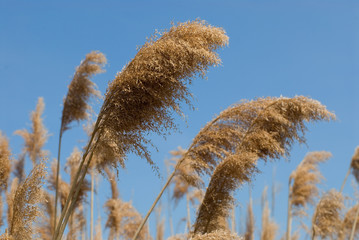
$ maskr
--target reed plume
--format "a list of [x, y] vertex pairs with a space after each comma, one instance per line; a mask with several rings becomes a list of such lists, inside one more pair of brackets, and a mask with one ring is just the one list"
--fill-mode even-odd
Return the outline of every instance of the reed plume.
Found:
[[354, 154], [352, 157], [349, 168], [342, 184], [341, 189], [340, 187], [340, 192], [344, 191], [343, 190], [347, 179], [350, 174], [351, 171], [358, 183], [359, 181], [359, 146], [357, 147], [356, 148]]
[[7, 222], [9, 226], [12, 220], [13, 215], [13, 211], [14, 199], [16, 191], [18, 187], [19, 182], [18, 178], [14, 178], [12, 181], [10, 188], [6, 195], [7, 211]]
[[[359, 205], [358, 204], [348, 210], [345, 215], [343, 222], [342, 233], [341, 239], [347, 239], [352, 230], [357, 217], [357, 213]], [[354, 229], [354, 237], [358, 235], [359, 231], [359, 227], [357, 224]]]
[[156, 240], [164, 240], [165, 223], [163, 218], [161, 218], [162, 208], [162, 204], [159, 204], [156, 209]]
[[222, 230], [215, 230], [215, 231], [208, 233], [201, 234], [197, 234], [190, 240], [220, 240], [218, 239], [225, 240], [243, 240], [243, 238], [235, 234], [228, 231]]
[[[65, 203], [70, 191], [70, 185], [66, 182], [62, 180], [61, 176], [59, 176], [58, 181], [58, 196], [60, 200], [61, 208], [61, 209], [64, 207]], [[51, 165], [51, 173], [48, 179], [49, 187], [50, 190], [56, 190], [56, 174], [57, 168], [56, 170], [57, 165], [57, 161], [55, 160], [54, 160]]]
[[11, 221], [9, 224], [9, 235], [17, 239], [29, 240], [34, 238], [33, 237], [36, 233], [34, 229], [34, 223], [36, 219], [41, 213], [39, 205], [44, 199], [41, 188], [46, 174], [45, 167], [45, 163], [42, 159], [38, 164], [36, 164], [29, 175], [24, 181], [23, 183], [18, 186], [13, 199], [12, 212], [12, 216]]
[[340, 234], [342, 223], [342, 219], [341, 212], [344, 206], [343, 201], [343, 197], [341, 193], [333, 189], [323, 195], [321, 199], [317, 205], [312, 219], [312, 240], [315, 236], [319, 236], [323, 239], [329, 237], [334, 238]]
[[3, 216], [3, 209], [4, 205], [3, 198], [0, 194], [0, 228], [4, 225]]
[[262, 224], [261, 235], [260, 239], [263, 240], [273, 240], [276, 238], [276, 234], [278, 229], [278, 225], [270, 218], [270, 212], [269, 205], [266, 195], [264, 198], [264, 207], [262, 211]]
[[70, 128], [70, 124], [74, 121], [80, 121], [89, 117], [88, 113], [92, 109], [88, 102], [93, 97], [100, 97], [100, 92], [96, 88], [96, 84], [89, 79], [94, 75], [103, 72], [104, 72], [103, 66], [106, 64], [107, 60], [105, 56], [101, 52], [95, 51], [91, 51], [76, 69], [73, 79], [68, 87], [68, 91], [65, 99], [64, 100], [62, 114], [59, 137], [56, 178], [55, 191], [55, 203], [54, 226], [57, 215], [58, 186], [58, 182], [60, 165], [61, 148], [62, 136], [64, 132]]
[[36, 110], [31, 113], [31, 119], [32, 123], [31, 132], [25, 129], [15, 131], [15, 134], [19, 135], [23, 138], [25, 142], [24, 147], [25, 152], [27, 153], [32, 161], [34, 167], [38, 163], [39, 159], [46, 156], [47, 152], [42, 149], [48, 138], [48, 132], [43, 123], [42, 115], [44, 110], [44, 101], [41, 96], [38, 100], [36, 107]]
[[253, 174], [259, 172], [256, 165], [259, 158], [266, 162], [269, 159], [277, 159], [283, 156], [288, 156], [290, 148], [296, 139], [301, 143], [305, 142], [304, 133], [306, 129], [304, 122], [323, 120], [329, 120], [336, 117], [317, 101], [301, 96], [291, 98], [261, 98], [252, 101], [239, 103], [225, 110], [218, 116], [203, 128], [195, 138], [185, 157], [190, 158], [194, 169], [200, 174], [209, 173], [214, 169], [206, 194], [199, 210], [194, 228], [194, 234], [211, 232], [222, 227], [218, 223], [218, 219], [228, 216], [228, 211], [233, 201], [232, 192], [244, 183], [251, 181]]
[[245, 235], [244, 236], [244, 240], [254, 240], [255, 221], [254, 219], [253, 208], [252, 198], [250, 196], [250, 198], [247, 209], [246, 227]]
[[97, 223], [95, 229], [95, 233], [94, 240], [103, 240], [102, 235], [102, 229], [101, 222], [101, 218], [99, 217], [97, 221]]
[[9, 143], [7, 138], [3, 135], [1, 131], [0, 132], [0, 181], [0, 198], [2, 192], [7, 190], [8, 183], [11, 171], [11, 161], [10, 163], [11, 152], [9, 148]]
[[[82, 158], [82, 154], [83, 154], [79, 149], [75, 147], [73, 151], [69, 157], [67, 159], [65, 166], [65, 170], [70, 176], [70, 185], [75, 184], [76, 184], [76, 180], [75, 178]], [[86, 201], [87, 195], [91, 188], [90, 182], [86, 179], [78, 186], [79, 188], [79, 193], [77, 198], [75, 202], [75, 208], [80, 205], [81, 205], [87, 202]]]
[[53, 223], [54, 211], [53, 205], [54, 207], [54, 196], [51, 195], [47, 192], [43, 191], [45, 201], [43, 202], [42, 203], [42, 209], [44, 210], [44, 214], [42, 214], [41, 219], [41, 221], [38, 227], [38, 231], [40, 236], [42, 240], [51, 240], [52, 237], [54, 233], [53, 231], [54, 229]]
[[357, 182], [359, 182], [359, 145], [355, 150], [354, 154], [352, 158], [351, 163], [352, 172], [355, 177]]
[[77, 68], [73, 78], [69, 86], [68, 87], [68, 91], [65, 99], [64, 99], [62, 115], [60, 134], [69, 129], [70, 125], [73, 121], [80, 121], [88, 118], [88, 113], [91, 108], [88, 102], [93, 97], [100, 97], [100, 93], [96, 88], [96, 84], [89, 80], [96, 74], [104, 72], [103, 66], [105, 65], [107, 61], [105, 55], [98, 51], [93, 51], [88, 53], [85, 58]]
[[321, 152], [312, 152], [307, 154], [303, 160], [298, 166], [296, 170], [291, 173], [290, 178], [293, 182], [291, 196], [291, 202], [294, 207], [304, 207], [308, 204], [314, 204], [314, 198], [318, 196], [318, 188], [316, 184], [320, 183], [323, 178], [318, 168], [318, 164], [326, 161], [333, 155], [328, 152], [323, 151]]
[[[191, 95], [186, 84], [192, 82], [192, 78], [197, 75], [204, 76], [209, 66], [218, 65], [220, 60], [215, 50], [226, 45], [228, 41], [224, 29], [213, 27], [203, 21], [197, 20], [192, 22], [181, 23], [176, 26], [172, 26], [170, 30], [159, 37], [153, 37], [140, 48], [134, 59], [128, 64], [124, 68], [109, 85], [106, 93], [104, 102], [95, 125], [94, 130], [83, 158], [82, 166], [86, 160], [86, 156], [91, 152], [88, 160], [77, 175], [81, 184], [91, 160], [92, 155], [97, 155], [99, 160], [97, 166], [100, 170], [109, 165], [116, 167], [124, 165], [124, 160], [127, 153], [132, 152], [146, 159], [153, 166], [147, 146], [150, 142], [145, 136], [149, 132], [164, 134], [175, 126], [171, 112], [181, 113], [179, 105], [183, 101], [189, 104]], [[61, 235], [71, 210], [74, 206], [70, 206], [70, 210], [66, 210], [62, 215], [55, 236]], [[71, 198], [76, 198], [75, 188], [70, 192]]]
[[332, 155], [328, 152], [323, 151], [319, 152], [312, 152], [307, 154], [302, 161], [298, 166], [291, 174], [289, 178], [289, 189], [288, 206], [287, 229], [287, 239], [291, 239], [291, 230], [292, 214], [297, 215], [302, 215], [306, 213], [301, 208], [306, 208], [307, 204], [314, 204], [314, 200], [318, 195], [319, 190], [318, 189], [317, 184], [320, 183], [323, 178], [318, 168], [318, 164], [327, 161]]
[[101, 156], [98, 166], [101, 169], [104, 165], [123, 166], [126, 152], [132, 152], [146, 159], [152, 166], [153, 163], [146, 145], [151, 144], [143, 133], [152, 132], [165, 135], [168, 130], [176, 127], [171, 114], [171, 110], [181, 114], [179, 104], [183, 101], [190, 104], [191, 95], [186, 84], [192, 84], [192, 78], [198, 75], [203, 77], [209, 66], [219, 64], [220, 60], [215, 50], [226, 45], [228, 41], [224, 29], [213, 27], [203, 21], [197, 20], [196, 21], [181, 23], [173, 27], [168, 31], [153, 37], [140, 48], [134, 59], [128, 64], [123, 69], [108, 86], [104, 104], [99, 115], [100, 122], [97, 128], [101, 135], [95, 151]]
[[25, 168], [24, 170], [25, 163], [25, 159], [26, 155], [23, 151], [18, 157], [14, 164], [14, 168], [13, 173], [16, 178], [18, 178], [19, 183], [22, 183], [26, 176], [25, 173]]
[[[109, 199], [105, 205], [109, 213], [108, 219], [106, 223], [106, 227], [110, 229], [109, 239], [115, 239], [119, 237], [122, 239], [130, 239], [133, 237], [138, 226], [141, 223], [142, 219], [141, 215], [134, 208], [130, 202], [124, 202], [120, 199]], [[146, 228], [141, 231], [141, 232], [137, 239], [143, 240], [148, 239], [148, 233]]]
[[[119, 193], [115, 175], [112, 170], [105, 166], [105, 171], [110, 182], [112, 195], [112, 198], [108, 200], [105, 204], [108, 212], [108, 218], [106, 222], [106, 227], [110, 229], [109, 240], [117, 239], [117, 238], [121, 237], [121, 239], [131, 239], [135, 232], [142, 219], [141, 215], [140, 215], [132, 205], [131, 202], [125, 202], [119, 199]], [[144, 229], [138, 239], [147, 239], [148, 232]]]
[[[178, 174], [173, 177], [172, 185], [174, 185], [172, 197], [175, 201], [176, 206], [181, 198], [182, 199], [186, 194], [192, 196], [188, 199], [194, 202], [195, 198], [200, 201], [201, 197], [199, 193], [196, 189], [190, 189], [195, 184], [199, 185], [198, 182], [202, 184], [201, 179], [191, 166], [190, 161], [185, 161], [178, 167], [177, 172]], [[172, 156], [170, 160], [170, 165], [175, 166], [177, 165], [178, 161], [180, 161], [183, 157], [186, 152], [186, 150], [178, 146], [178, 149], [170, 152]]]

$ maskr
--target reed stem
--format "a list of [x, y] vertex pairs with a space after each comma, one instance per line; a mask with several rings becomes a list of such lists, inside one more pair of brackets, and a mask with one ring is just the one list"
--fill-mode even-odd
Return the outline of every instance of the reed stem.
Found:
[[54, 234], [55, 233], [56, 227], [57, 212], [58, 198], [58, 192], [59, 178], [60, 160], [61, 146], [62, 138], [63, 130], [62, 132], [63, 127], [61, 126], [59, 135], [58, 152], [57, 164], [56, 175], [56, 182], [55, 187], [56, 191], [55, 196], [55, 205], [54, 214], [53, 225], [54, 229], [52, 230]]

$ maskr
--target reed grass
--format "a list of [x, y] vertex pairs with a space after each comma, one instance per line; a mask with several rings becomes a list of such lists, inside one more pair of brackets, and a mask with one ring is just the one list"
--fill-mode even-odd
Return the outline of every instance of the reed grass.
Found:
[[3, 135], [1, 131], [0, 132], [0, 181], [0, 198], [2, 192], [7, 190], [9, 180], [11, 171], [11, 151], [10, 151], [8, 139]]
[[319, 190], [317, 186], [323, 178], [318, 168], [318, 164], [327, 161], [332, 155], [328, 152], [323, 151], [321, 152], [311, 152], [306, 155], [302, 161], [297, 167], [291, 174], [289, 178], [288, 209], [287, 224], [287, 228], [286, 239], [291, 239], [291, 224], [293, 215], [305, 215], [305, 209], [308, 204], [314, 205], [315, 199], [319, 194]]
[[45, 107], [44, 100], [41, 96], [38, 100], [35, 111], [31, 112], [31, 120], [32, 124], [31, 127], [31, 131], [24, 129], [15, 131], [15, 134], [19, 135], [25, 140], [24, 147], [24, 151], [30, 158], [34, 167], [41, 158], [46, 156], [47, 152], [42, 149], [47, 140], [49, 136], [48, 132], [43, 123], [42, 115]]
[[333, 189], [323, 195], [316, 207], [312, 220], [312, 239], [318, 236], [322, 238], [337, 238], [340, 234], [342, 225], [342, 221], [343, 221], [341, 212], [344, 207], [343, 201], [343, 197], [341, 193]]

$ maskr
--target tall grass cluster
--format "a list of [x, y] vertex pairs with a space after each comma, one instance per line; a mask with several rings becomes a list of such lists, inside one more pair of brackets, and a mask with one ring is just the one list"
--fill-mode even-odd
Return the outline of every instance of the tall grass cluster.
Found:
[[[236, 200], [233, 193], [243, 185], [250, 183], [261, 170], [258, 163], [289, 157], [293, 144], [305, 142], [306, 123], [335, 120], [335, 115], [319, 102], [305, 96], [285, 97], [267, 97], [250, 100], [241, 100], [219, 113], [200, 130], [186, 149], [180, 148], [171, 152], [173, 157], [165, 163], [169, 170], [168, 178], [154, 203], [146, 215], [141, 215], [131, 203], [122, 200], [117, 182], [121, 178], [118, 169], [125, 167], [129, 154], [134, 154], [146, 160], [156, 173], [158, 169], [152, 158], [148, 147], [153, 145], [148, 136], [153, 133], [163, 136], [178, 128], [173, 114], [183, 114], [180, 106], [184, 103], [192, 107], [191, 83], [198, 77], [204, 77], [209, 68], [222, 62], [216, 50], [227, 46], [229, 39], [224, 30], [199, 20], [175, 24], [167, 31], [155, 33], [138, 51], [132, 60], [115, 76], [102, 97], [91, 78], [105, 71], [107, 60], [103, 53], [96, 51], [88, 53], [76, 69], [64, 99], [60, 125], [57, 158], [50, 162], [51, 153], [42, 149], [50, 136], [42, 120], [45, 104], [43, 98], [39, 98], [35, 109], [31, 115], [31, 128], [16, 131], [24, 140], [23, 151], [17, 154], [10, 151], [8, 138], [0, 132], [0, 227], [5, 230], [1, 233], [0, 239], [43, 239], [47, 240], [74, 239], [102, 240], [106, 231], [108, 239], [164, 240], [164, 230], [167, 224], [172, 236], [166, 239], [177, 240], [187, 239], [198, 240], [254, 240], [257, 230], [261, 240], [283, 239], [290, 240], [306, 236], [312, 239], [354, 239], [359, 236], [359, 206], [346, 206], [341, 190], [333, 189], [322, 195], [318, 185], [324, 178], [318, 167], [330, 159], [331, 153], [322, 151], [308, 153], [294, 171], [288, 175], [289, 186], [287, 226], [279, 226], [272, 217], [266, 190], [262, 193], [262, 219], [255, 219], [253, 211], [253, 199], [249, 200], [246, 219], [244, 220], [245, 232], [239, 233], [235, 226], [237, 220], [235, 214]], [[61, 157], [61, 144], [66, 131], [71, 131], [72, 123], [88, 120], [88, 143], [80, 150], [74, 146], [72, 154], [64, 161]], [[173, 229], [173, 218], [161, 219], [161, 211], [165, 210], [157, 203], [166, 189], [172, 201], [168, 211], [180, 201], [185, 199], [187, 211], [184, 215], [186, 231], [176, 235]], [[100, 219], [94, 219], [94, 194], [101, 194], [101, 189], [96, 187], [95, 180], [100, 173], [105, 177], [111, 187], [111, 196], [102, 206], [106, 212], [105, 229]], [[351, 172], [359, 180], [359, 149], [357, 147], [342, 186]], [[311, 226], [307, 226], [305, 231], [292, 231], [292, 221], [300, 221], [303, 216], [311, 218]], [[157, 219], [156, 234], [151, 232], [146, 222], [156, 206]], [[100, 111], [96, 114], [89, 103], [95, 97], [103, 100]], [[27, 175], [24, 166], [28, 158], [32, 164], [32, 170]], [[192, 208], [196, 209], [195, 222], [190, 215]], [[60, 169], [65, 169], [69, 182], [61, 174]], [[285, 231], [283, 236], [278, 235], [280, 227]], [[315, 208], [311, 216], [308, 206]], [[97, 117], [95, 122], [90, 122], [91, 116]], [[260, 220], [261, 229], [256, 228]]]

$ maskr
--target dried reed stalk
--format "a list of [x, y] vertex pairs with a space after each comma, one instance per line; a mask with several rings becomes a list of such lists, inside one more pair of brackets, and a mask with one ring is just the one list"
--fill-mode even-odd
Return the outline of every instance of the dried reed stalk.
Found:
[[33, 235], [36, 233], [33, 225], [36, 219], [41, 213], [38, 204], [44, 201], [44, 196], [41, 187], [43, 183], [46, 174], [45, 167], [45, 163], [42, 159], [38, 164], [35, 165], [30, 174], [24, 181], [23, 183], [18, 186], [13, 199], [12, 212], [12, 218], [9, 224], [9, 235], [16, 239], [21, 239], [25, 240], [29, 239], [33, 239]]
[[304, 214], [304, 210], [301, 210], [301, 208], [306, 208], [307, 204], [314, 204], [314, 200], [318, 195], [319, 190], [318, 189], [317, 184], [320, 183], [323, 178], [318, 168], [318, 164], [327, 161], [332, 155], [328, 152], [323, 151], [321, 152], [312, 152], [307, 154], [302, 161], [298, 166], [291, 174], [289, 178], [289, 188], [288, 205], [287, 228], [287, 232], [286, 239], [291, 239], [291, 230], [292, 214], [297, 215]]
[[194, 226], [194, 234], [211, 232], [222, 227], [218, 223], [218, 219], [226, 216], [233, 200], [231, 193], [243, 183], [251, 181], [253, 174], [259, 171], [256, 166], [257, 160], [277, 159], [289, 155], [289, 149], [296, 140], [301, 143], [305, 142], [304, 133], [306, 129], [304, 122], [323, 120], [329, 120], [335, 116], [317, 101], [301, 96], [292, 98], [265, 98], [237, 104], [227, 109], [205, 126], [195, 138], [185, 157], [192, 159], [194, 169], [200, 174], [209, 173], [214, 169], [212, 176]]
[[341, 193], [337, 191], [333, 189], [323, 195], [321, 199], [316, 207], [312, 220], [312, 239], [319, 235], [322, 239], [329, 237], [334, 238], [340, 235], [341, 228], [342, 224], [342, 219], [341, 212], [344, 206], [343, 201], [343, 197]]
[[[125, 153], [132, 152], [144, 158], [153, 166], [153, 163], [146, 145], [150, 144], [149, 140], [145, 138], [145, 133], [150, 132], [164, 134], [170, 129], [174, 129], [175, 125], [171, 116], [171, 110], [180, 112], [179, 107], [180, 101], [190, 102], [190, 95], [186, 83], [191, 83], [191, 78], [197, 74], [203, 77], [209, 66], [220, 64], [220, 59], [214, 51], [227, 44], [228, 39], [223, 29], [213, 27], [202, 21], [197, 21], [182, 23], [172, 27], [169, 31], [164, 33], [157, 39], [153, 38], [140, 49], [134, 59], [118, 74], [113, 82], [109, 84], [104, 103], [99, 114], [93, 133], [83, 157], [76, 179], [76, 185], [80, 185], [85, 175], [94, 152], [99, 160], [97, 166], [100, 170], [109, 165], [115, 166], [124, 165]], [[77, 198], [76, 193], [79, 190], [74, 187], [70, 192], [69, 202], [65, 206], [65, 210], [60, 219], [54, 239], [60, 239], [73, 205], [70, 201]], [[85, 161], [89, 154], [89, 158], [84, 165]]]
[[76, 121], [80, 121], [85, 119], [89, 116], [88, 113], [91, 109], [91, 107], [88, 103], [91, 97], [100, 97], [100, 92], [96, 89], [96, 85], [89, 79], [94, 75], [98, 73], [104, 72], [103, 67], [107, 61], [105, 56], [101, 53], [97, 51], [93, 51], [85, 56], [86, 57], [77, 68], [73, 78], [68, 88], [68, 90], [64, 103], [60, 128], [59, 139], [58, 152], [56, 176], [55, 192], [55, 203], [54, 226], [56, 225], [57, 212], [59, 171], [60, 167], [61, 148], [62, 136], [64, 132], [70, 128], [71, 122]]
[[34, 167], [41, 158], [46, 156], [47, 152], [42, 149], [48, 138], [48, 132], [43, 123], [42, 115], [44, 110], [44, 105], [45, 107], [44, 101], [41, 96], [38, 100], [36, 107], [36, 110], [31, 113], [31, 119], [32, 123], [31, 132], [25, 129], [15, 131], [15, 134], [20, 135], [25, 140], [24, 148], [25, 151], [29, 156], [32, 161]]
[[11, 161], [10, 163], [11, 152], [9, 148], [9, 143], [7, 138], [3, 135], [1, 131], [0, 132], [0, 181], [0, 198], [1, 196], [2, 191], [6, 191], [8, 186], [8, 183], [11, 171]]

